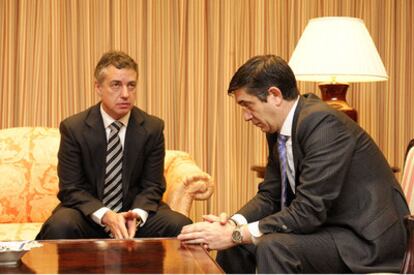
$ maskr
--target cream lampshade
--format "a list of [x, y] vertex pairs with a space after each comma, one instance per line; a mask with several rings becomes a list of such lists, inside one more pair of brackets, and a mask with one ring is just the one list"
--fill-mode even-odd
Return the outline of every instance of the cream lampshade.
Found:
[[362, 19], [347, 17], [321, 17], [311, 19], [305, 29], [291, 57], [289, 63], [298, 81], [308, 81], [319, 82], [323, 100], [324, 100], [333, 107], [346, 113], [357, 122], [357, 112], [349, 106], [346, 101], [346, 92], [350, 82], [360, 82], [383, 81], [389, 78], [374, 43]]

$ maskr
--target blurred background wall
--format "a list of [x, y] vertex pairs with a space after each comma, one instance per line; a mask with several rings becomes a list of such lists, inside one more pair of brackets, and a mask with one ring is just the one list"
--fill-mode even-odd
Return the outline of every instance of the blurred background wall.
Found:
[[[188, 151], [200, 166], [214, 177], [216, 192], [209, 202], [195, 204], [191, 216], [197, 220], [204, 213], [234, 212], [255, 194], [259, 180], [249, 167], [265, 163], [267, 152], [264, 136], [259, 130], [243, 121], [241, 110], [226, 92], [228, 83], [235, 70], [249, 58], [259, 54], [277, 54], [288, 61], [303, 30], [309, 19], [322, 16], [351, 16], [363, 19], [377, 47], [389, 75], [388, 82], [351, 84], [347, 97], [349, 103], [359, 112], [359, 123], [376, 141], [391, 165], [402, 168], [405, 146], [414, 135], [414, 56], [413, 47], [414, 3], [410, 0], [21, 0], [0, 0], [0, 128], [27, 126], [40, 126], [57, 127], [62, 119], [85, 109], [99, 101], [93, 90], [93, 69], [101, 54], [111, 49], [122, 50], [130, 54], [140, 65], [137, 105], [144, 110], [162, 118], [166, 124], [165, 132], [167, 148]], [[299, 82], [301, 92], [320, 93], [316, 84]]]

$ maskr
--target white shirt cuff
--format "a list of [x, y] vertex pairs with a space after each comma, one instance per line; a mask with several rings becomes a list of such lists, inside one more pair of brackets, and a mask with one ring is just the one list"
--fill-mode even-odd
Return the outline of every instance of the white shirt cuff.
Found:
[[253, 237], [258, 238], [262, 236], [264, 234], [260, 232], [259, 227], [259, 221], [257, 221], [252, 223], [251, 223], [247, 225], [249, 231]]
[[[105, 227], [106, 226], [102, 224], [102, 218], [108, 210], [109, 212], [110, 210], [110, 209], [106, 207], [102, 207], [93, 213], [91, 215], [92, 220], [96, 223], [103, 227]], [[144, 210], [138, 208], [131, 210], [135, 213], [140, 217], [142, 222], [141, 221], [140, 227], [142, 227], [145, 223], [148, 217], [148, 213]]]
[[236, 222], [237, 225], [242, 225], [247, 224], [248, 229], [252, 236], [256, 237], [257, 238], [262, 236], [264, 234], [260, 232], [259, 227], [259, 221], [254, 222], [252, 223], [248, 223], [245, 217], [240, 214], [236, 214], [232, 216], [231, 219]]
[[252, 223], [248, 223], [245, 217], [240, 214], [236, 214], [231, 217], [231, 219], [238, 225], [242, 225], [247, 224], [247, 228], [249, 231], [251, 235], [253, 244], [256, 244], [257, 242], [257, 238], [259, 238], [264, 234], [260, 232], [259, 227], [259, 221], [256, 221]]
[[110, 211], [110, 209], [106, 207], [102, 207], [93, 213], [91, 215], [92, 220], [96, 223], [103, 227], [105, 227], [106, 226], [102, 224], [102, 218], [107, 211]]
[[248, 223], [245, 217], [240, 214], [236, 214], [231, 217], [231, 219], [235, 222], [236, 222], [237, 225], [241, 225], [248, 224]]
[[140, 227], [142, 227], [145, 223], [147, 219], [149, 214], [144, 210], [137, 208], [133, 209], [132, 211], [135, 213], [140, 217], [142, 222], [140, 223]]

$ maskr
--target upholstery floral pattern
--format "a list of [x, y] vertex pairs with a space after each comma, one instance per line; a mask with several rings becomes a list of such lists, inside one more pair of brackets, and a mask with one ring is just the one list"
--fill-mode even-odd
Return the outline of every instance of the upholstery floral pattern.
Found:
[[[0, 129], [0, 240], [10, 240], [33, 239], [36, 235], [44, 221], [50, 216], [51, 212], [59, 202], [56, 196], [58, 189], [57, 166], [57, 155], [60, 139], [59, 129], [54, 128], [30, 127]], [[188, 216], [193, 199], [202, 200], [208, 199], [213, 191], [213, 185], [209, 175], [199, 168], [187, 153], [179, 151], [171, 151], [167, 150], [165, 160], [165, 168], [164, 173], [167, 185], [167, 190], [163, 198], [173, 210], [180, 212]]]
[[57, 129], [39, 128], [12, 128], [1, 130], [0, 141], [0, 223], [42, 222], [51, 214], [51, 210], [57, 205], [58, 201], [56, 196], [58, 185], [58, 181], [56, 173], [57, 157], [57, 152], [59, 144], [59, 133]]

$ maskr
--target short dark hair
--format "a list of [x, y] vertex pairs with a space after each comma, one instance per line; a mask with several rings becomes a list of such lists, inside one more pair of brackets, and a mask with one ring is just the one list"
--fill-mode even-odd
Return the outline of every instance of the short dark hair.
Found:
[[134, 59], [125, 53], [121, 51], [110, 51], [103, 54], [96, 66], [94, 74], [95, 78], [99, 83], [103, 80], [103, 73], [102, 73], [104, 69], [111, 65], [117, 68], [118, 69], [122, 69], [126, 68], [129, 69], [133, 69], [137, 74], [137, 78], [138, 76], [138, 66]]
[[228, 90], [228, 94], [233, 94], [234, 91], [244, 88], [248, 94], [256, 96], [263, 102], [267, 102], [268, 90], [270, 87], [274, 86], [280, 89], [285, 100], [295, 100], [299, 94], [295, 77], [293, 72], [285, 60], [278, 56], [272, 55], [260, 55], [251, 58], [237, 70], [230, 82]]

